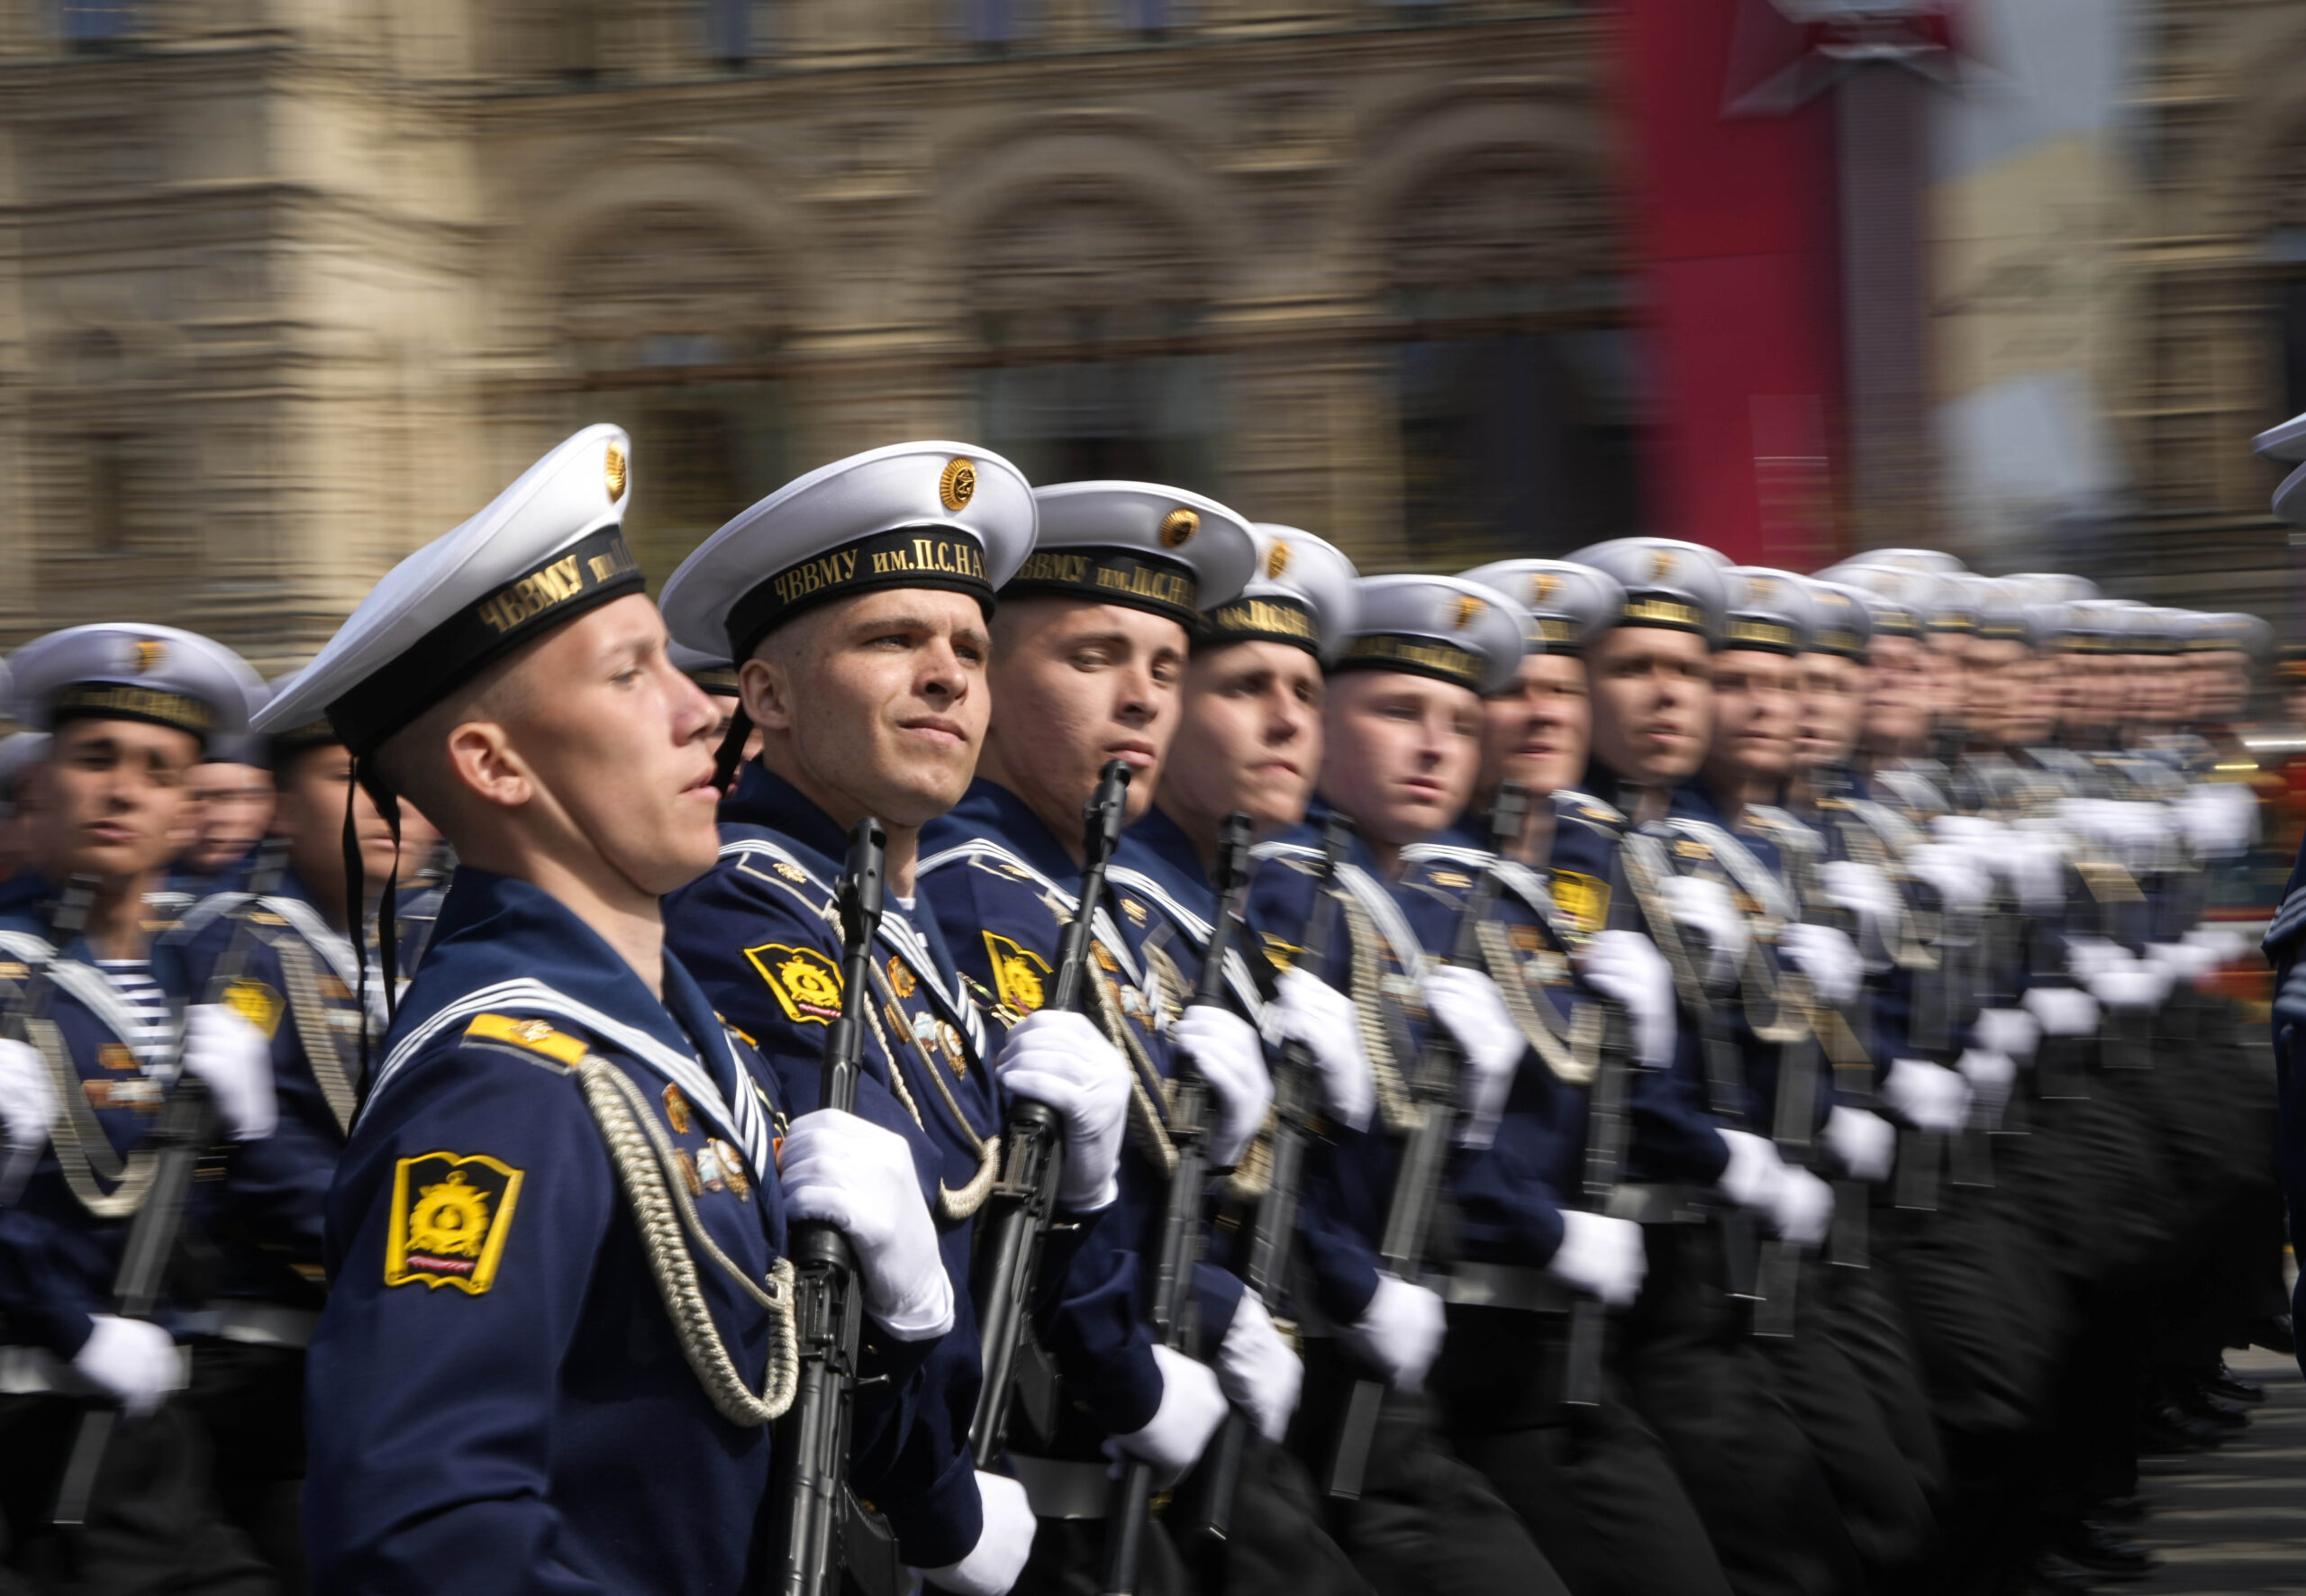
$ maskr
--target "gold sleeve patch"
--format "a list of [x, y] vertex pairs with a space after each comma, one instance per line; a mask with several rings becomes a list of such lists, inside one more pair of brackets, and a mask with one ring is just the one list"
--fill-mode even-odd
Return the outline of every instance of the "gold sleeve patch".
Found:
[[523, 1018], [485, 1012], [474, 1018], [464, 1033], [467, 1038], [512, 1045], [541, 1054], [571, 1069], [588, 1056], [588, 1045], [577, 1038], [559, 1031], [548, 1021], [532, 1017]]
[[1007, 938], [985, 930], [984, 936], [1001, 1002], [1021, 1014], [1037, 1011], [1046, 1000], [1046, 981], [1052, 968], [1040, 955]]
[[250, 979], [239, 979], [227, 984], [221, 1000], [228, 1007], [246, 1019], [269, 1039], [275, 1035], [285, 1004], [281, 995], [266, 984]]
[[385, 1263], [385, 1284], [389, 1287], [422, 1283], [431, 1289], [448, 1283], [475, 1296], [488, 1292], [497, 1273], [524, 1173], [486, 1155], [461, 1156], [440, 1150], [396, 1161]]
[[1301, 946], [1289, 943], [1270, 932], [1259, 932], [1266, 959], [1280, 970], [1285, 971], [1294, 967], [1294, 960], [1304, 952]]
[[1557, 870], [1553, 873], [1548, 885], [1551, 896], [1559, 910], [1583, 935], [1596, 935], [1607, 923], [1611, 893], [1607, 884], [1593, 876], [1575, 872]]
[[814, 949], [774, 942], [744, 950], [792, 1022], [828, 1024], [840, 1015], [843, 995], [842, 973], [830, 957]]

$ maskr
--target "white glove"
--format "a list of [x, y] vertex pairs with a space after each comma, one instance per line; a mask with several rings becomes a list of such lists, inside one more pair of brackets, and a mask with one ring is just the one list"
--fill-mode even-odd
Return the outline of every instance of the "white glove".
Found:
[[1923, 844], [1909, 850], [1903, 862], [1909, 872], [1936, 890], [1946, 911], [1963, 914], [1977, 914], [1984, 910], [1990, 892], [1991, 879], [1968, 857], [1947, 844]]
[[2192, 787], [2177, 805], [2175, 816], [2197, 858], [2205, 860], [2235, 857], [2247, 851], [2257, 833], [2258, 803], [2254, 791], [2239, 784], [2216, 783]]
[[1935, 842], [1966, 853], [1979, 861], [1982, 866], [1989, 866], [2004, 843], [2006, 834], [2002, 825], [1989, 817], [1949, 813], [1932, 817], [1929, 827]]
[[2131, 961], [2126, 950], [2106, 939], [2092, 936], [2076, 936], [2069, 939], [2066, 960], [2068, 972], [2076, 982], [2086, 985], [2098, 975], [2108, 971], [2127, 967]]
[[955, 1319], [954, 1292], [940, 1256], [936, 1228], [928, 1209], [910, 1148], [901, 1136], [850, 1113], [819, 1109], [793, 1120], [783, 1141], [779, 1171], [788, 1218], [831, 1223], [847, 1238], [857, 1260], [867, 1310], [897, 1341], [933, 1339], [951, 1329]]
[[1217, 1355], [1217, 1374], [1225, 1396], [1247, 1413], [1261, 1436], [1273, 1442], [1281, 1442], [1299, 1401], [1303, 1374], [1302, 1361], [1276, 1327], [1264, 1303], [1254, 1292], [1244, 1292]]
[[1887, 943], [1903, 909], [1903, 900], [1896, 886], [1878, 866], [1854, 861], [1828, 861], [1818, 867], [1820, 885], [1832, 903], [1855, 916], [1868, 941], [1879, 945]]
[[2184, 933], [2183, 940], [2186, 944], [2204, 948], [2209, 969], [2214, 969], [2237, 961], [2251, 951], [2250, 947], [2239, 935], [2229, 929], [2218, 927], [2199, 926]]
[[1593, 935], [1576, 957], [1580, 971], [1593, 988], [1626, 1009], [1636, 1061], [1646, 1068], [1666, 1068], [1672, 1063], [1677, 1033], [1677, 1005], [1669, 963], [1646, 935], [1630, 929], [1611, 929]]
[[1987, 1048], [1973, 1047], [1966, 1050], [1957, 1061], [1956, 1068], [1971, 1088], [1987, 1129], [1998, 1129], [2016, 1076], [2016, 1065], [2008, 1056]]
[[1893, 1166], [1896, 1138], [1895, 1127], [1871, 1111], [1842, 1104], [1831, 1108], [1821, 1135], [1829, 1150], [1855, 1180], [1875, 1184], [1887, 1178]]
[[1646, 1270], [1646, 1250], [1640, 1224], [1574, 1209], [1563, 1212], [1563, 1239], [1546, 1268], [1554, 1277], [1613, 1308], [1624, 1308], [1637, 1298]]
[[1971, 1029], [1976, 1047], [2004, 1056], [2016, 1063], [2030, 1057], [2037, 1048], [2043, 1028], [2034, 1015], [2022, 1009], [1981, 1009]]
[[1174, 1045], [1192, 1059], [1209, 1088], [1211, 1115], [1209, 1154], [1212, 1168], [1233, 1168], [1266, 1120], [1274, 1093], [1258, 1033], [1239, 1015], [1212, 1003], [1189, 1006], [1169, 1032]]
[[1448, 1032], [1464, 1056], [1465, 1066], [1460, 1084], [1461, 1106], [1466, 1113], [1455, 1137], [1459, 1146], [1484, 1149], [1491, 1144], [1527, 1043], [1490, 976], [1479, 971], [1447, 966], [1429, 970], [1421, 989], [1430, 1017]]
[[39, 1150], [61, 1110], [47, 1065], [39, 1051], [27, 1043], [0, 1039], [0, 1128], [5, 1128], [5, 1144], [12, 1152], [31, 1153]]
[[1111, 1460], [1138, 1459], [1155, 1465], [1157, 1490], [1166, 1490], [1190, 1470], [1225, 1417], [1227, 1405], [1215, 1372], [1182, 1353], [1157, 1343], [1151, 1348], [1164, 1383], [1156, 1415], [1139, 1430], [1109, 1438], [1102, 1448]]
[[1726, 888], [1720, 884], [1702, 877], [1670, 876], [1663, 885], [1669, 911], [1677, 925], [1702, 937], [1707, 950], [1704, 983], [1710, 989], [1725, 986], [1741, 968], [1750, 939], [1750, 929]]
[[2141, 963], [2163, 973], [2174, 987], [2182, 983], [2190, 984], [2211, 967], [2215, 959], [2211, 949], [2193, 943], [2182, 941], [2177, 943], [2148, 943], [2142, 951]]
[[277, 1108], [269, 1042], [261, 1031], [238, 1011], [221, 1003], [204, 1003], [187, 1009], [183, 1060], [185, 1071], [203, 1081], [213, 1093], [222, 1125], [235, 1141], [258, 1141], [270, 1136], [277, 1122]]
[[1718, 1132], [1728, 1148], [1729, 1161], [1717, 1183], [1720, 1191], [1740, 1207], [1757, 1211], [1773, 1209], [1787, 1170], [1772, 1143], [1760, 1136], [1739, 1130], [1719, 1129]]
[[1303, 969], [1283, 971], [1278, 981], [1278, 1001], [1270, 1010], [1284, 1037], [1302, 1043], [1311, 1054], [1315, 1069], [1320, 1073], [1330, 1118], [1357, 1132], [1368, 1127], [1375, 1104], [1374, 1072], [1362, 1040], [1357, 1010], [1351, 998]]
[[2091, 993], [2103, 1007], [2131, 1013], [2151, 1011], [2159, 1006], [2167, 996], [2172, 981], [2166, 972], [2135, 961], [2125, 967], [2108, 969], [2095, 975], [2086, 983]]
[[156, 1411], [168, 1393], [186, 1387], [184, 1362], [171, 1334], [150, 1321], [101, 1314], [93, 1316], [91, 1334], [73, 1360], [73, 1369], [123, 1407], [131, 1418], [143, 1418]]
[[2043, 1036], [2052, 1038], [2084, 1037], [2097, 1030], [2100, 1019], [2098, 1002], [2087, 991], [2060, 987], [2035, 987], [2028, 990], [2021, 1000], [2025, 1010], [2038, 1021]]
[[2011, 846], [2005, 857], [2014, 889], [2028, 911], [2041, 913], [2052, 912], [2065, 902], [2065, 866], [2068, 857], [2066, 834], [2052, 821], [2029, 820], [2020, 821], [2010, 837]]
[[1780, 950], [1808, 978], [1818, 999], [1829, 1004], [1847, 1003], [1857, 996], [1864, 974], [1864, 964], [1855, 945], [1845, 933], [1829, 927], [1792, 922], [1782, 929], [1779, 942]]
[[1788, 1165], [1771, 1211], [1772, 1228], [1777, 1236], [1801, 1248], [1813, 1248], [1823, 1242], [1830, 1230], [1835, 1202], [1832, 1187], [1807, 1169]]
[[1042, 1102], [1058, 1114], [1066, 1143], [1058, 1204], [1079, 1213], [1109, 1207], [1118, 1197], [1117, 1169], [1130, 1089], [1130, 1065], [1091, 1021], [1078, 1012], [1042, 1010], [1029, 1015], [1010, 1031], [994, 1066], [997, 1082], [1013, 1096]]
[[1440, 1347], [1446, 1330], [1446, 1314], [1440, 1299], [1435, 1292], [1381, 1272], [1376, 1291], [1358, 1320], [1339, 1329], [1339, 1338], [1364, 1361], [1382, 1374], [1389, 1384], [1407, 1392], [1419, 1389]]
[[1038, 1524], [1023, 1486], [1016, 1480], [978, 1470], [976, 1475], [983, 1522], [977, 1541], [967, 1555], [953, 1564], [921, 1571], [927, 1584], [964, 1596], [1002, 1596], [1014, 1585], [1029, 1557]]
[[1949, 1134], [1960, 1130], [1966, 1120], [1973, 1089], [1956, 1072], [1921, 1059], [1903, 1058], [1894, 1061], [1882, 1084], [1881, 1098], [1916, 1129]]

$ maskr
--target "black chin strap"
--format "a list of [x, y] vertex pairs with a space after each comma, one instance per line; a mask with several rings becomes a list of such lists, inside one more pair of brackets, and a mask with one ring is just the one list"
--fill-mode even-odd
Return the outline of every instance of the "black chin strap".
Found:
[[379, 904], [377, 932], [388, 1029], [396, 1015], [397, 954], [395, 921], [396, 911], [396, 884], [402, 838], [401, 812], [397, 794], [371, 781], [355, 757], [341, 832], [341, 848], [346, 883], [348, 926], [358, 960], [356, 1000], [360, 1016], [359, 1087], [364, 1094], [369, 1076], [371, 1045], [370, 1011], [368, 1007], [368, 969], [364, 859], [356, 822], [356, 793], [366, 786], [387, 823], [394, 840], [394, 868], [384, 884]]
[[752, 723], [740, 700], [733, 712], [730, 725], [715, 754], [714, 786], [725, 796], [731, 788], [742, 758], [744, 746], [752, 730]]

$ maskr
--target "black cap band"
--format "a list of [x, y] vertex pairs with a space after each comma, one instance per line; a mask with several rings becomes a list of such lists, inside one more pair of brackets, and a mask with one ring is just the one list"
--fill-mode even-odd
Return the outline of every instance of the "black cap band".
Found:
[[1793, 657], [1802, 650], [1804, 637], [1801, 629], [1781, 621], [1755, 615], [1732, 613], [1726, 620], [1720, 647], [1721, 650], [1766, 651]]
[[318, 748], [342, 746], [343, 740], [330, 720], [323, 717], [273, 734], [268, 739], [268, 755], [270, 765], [276, 771], [296, 756]]
[[974, 538], [948, 525], [913, 525], [869, 534], [789, 567], [759, 583], [731, 606], [725, 623], [732, 660], [744, 661], [765, 635], [813, 605], [873, 590], [903, 587], [961, 592], [974, 597], [989, 615], [994, 593], [985, 573], [983, 548]]
[[643, 590], [644, 578], [617, 528], [609, 526], [567, 547], [481, 601], [462, 610], [402, 651], [389, 666], [373, 674], [329, 705], [328, 717], [354, 755], [363, 757], [490, 664], [521, 644], [604, 603]]
[[728, 697], [740, 697], [738, 672], [734, 667], [716, 665], [699, 668], [685, 673], [703, 690], [710, 695]]
[[1036, 550], [1001, 591], [1004, 596], [1058, 595], [1138, 608], [1175, 620], [1193, 632], [1202, 623], [1197, 603], [1198, 585], [1194, 569], [1187, 564], [1123, 548], [1082, 546]]
[[1480, 692], [1486, 672], [1482, 656], [1428, 636], [1415, 634], [1374, 633], [1354, 637], [1331, 671], [1335, 675], [1355, 670], [1385, 671], [1421, 676]]
[[1239, 642], [1266, 641], [1297, 647], [1320, 657], [1320, 640], [1310, 607], [1297, 599], [1281, 594], [1240, 598], [1203, 614], [1202, 628], [1193, 645], [1197, 651]]
[[1844, 627], [1824, 627], [1811, 632], [1807, 644], [1807, 651], [1828, 654], [1863, 661], [1867, 653], [1867, 639], [1857, 631]]
[[1562, 655], [1583, 655], [1583, 622], [1574, 616], [1531, 612], [1530, 624], [1525, 630], [1525, 642], [1531, 652]]
[[50, 722], [51, 729], [75, 719], [127, 720], [151, 723], [189, 733], [206, 742], [217, 727], [215, 709], [200, 698], [175, 692], [120, 683], [89, 682], [66, 685], [50, 702]]
[[1648, 591], [1629, 591], [1620, 610], [1615, 623], [1621, 626], [1644, 626], [1687, 631], [1711, 637], [1711, 629], [1706, 610], [1679, 594]]

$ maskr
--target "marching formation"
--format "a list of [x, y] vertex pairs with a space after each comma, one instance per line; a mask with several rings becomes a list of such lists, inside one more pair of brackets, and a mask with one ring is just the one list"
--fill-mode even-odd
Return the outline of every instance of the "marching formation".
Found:
[[[268, 686], [225, 648], [160, 625], [78, 626], [7, 660], [18, 737], [0, 746], [14, 874], [0, 889], [0, 1591], [964, 1592], [1777, 1596], [2068, 1590], [2141, 1573], [2139, 1455], [2217, 1446], [2261, 1393], [2223, 1368], [2224, 1349], [2286, 1334], [2272, 1082], [2209, 976], [2246, 951], [2213, 922], [2256, 838], [2252, 766], [2231, 730], [2271, 650], [2262, 621], [2112, 601], [2070, 576], [1980, 576], [1929, 550], [1878, 550], [1813, 576], [1736, 566], [1699, 544], [1644, 537], [1450, 575], [1364, 576], [1322, 539], [1152, 483], [1044, 484], [967, 443], [906, 442], [824, 466], [735, 516], [649, 594], [620, 530], [639, 479], [622, 431], [589, 427], [387, 576], [309, 665]], [[273, 819], [233, 823], [247, 766], [269, 767]]]

